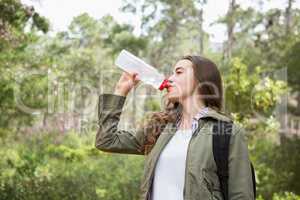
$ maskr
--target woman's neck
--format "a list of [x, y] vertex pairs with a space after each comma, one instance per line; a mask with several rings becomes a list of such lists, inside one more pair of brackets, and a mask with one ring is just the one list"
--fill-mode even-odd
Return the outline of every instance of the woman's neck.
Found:
[[202, 110], [205, 106], [202, 100], [196, 100], [196, 98], [192, 96], [190, 96], [182, 100], [181, 104], [182, 108], [182, 116], [180, 124], [180, 129], [188, 129], [191, 127], [192, 123], [193, 117]]

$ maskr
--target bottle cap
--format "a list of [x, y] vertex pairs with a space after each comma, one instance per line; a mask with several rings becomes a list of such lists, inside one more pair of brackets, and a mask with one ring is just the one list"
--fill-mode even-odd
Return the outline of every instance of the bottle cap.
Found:
[[160, 84], [159, 90], [162, 90], [169, 87], [170, 85], [170, 83], [168, 79], [164, 79], [164, 80], [161, 85]]

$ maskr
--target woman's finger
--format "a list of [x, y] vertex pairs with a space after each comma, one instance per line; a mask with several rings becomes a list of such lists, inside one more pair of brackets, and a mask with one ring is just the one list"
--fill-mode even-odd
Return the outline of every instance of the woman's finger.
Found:
[[138, 73], [135, 73], [134, 76], [134, 80], [139, 81], [140, 81]]

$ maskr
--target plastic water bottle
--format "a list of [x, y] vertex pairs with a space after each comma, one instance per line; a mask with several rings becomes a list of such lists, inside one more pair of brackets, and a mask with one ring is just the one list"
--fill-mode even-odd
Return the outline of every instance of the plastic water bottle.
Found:
[[137, 73], [138, 78], [145, 83], [151, 85], [155, 88], [161, 90], [162, 90], [169, 87], [169, 82], [165, 77], [164, 75], [160, 73], [157, 69], [148, 64], [141, 59], [137, 57], [129, 52], [125, 50], [122, 50], [115, 62], [115, 63], [118, 67], [131, 74], [136, 73]]

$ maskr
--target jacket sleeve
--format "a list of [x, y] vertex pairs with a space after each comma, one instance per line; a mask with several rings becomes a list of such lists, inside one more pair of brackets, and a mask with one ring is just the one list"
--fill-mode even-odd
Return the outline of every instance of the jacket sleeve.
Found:
[[234, 130], [230, 140], [229, 159], [229, 177], [228, 188], [229, 200], [254, 200], [253, 186], [252, 179], [252, 175], [249, 156], [247, 144], [245, 136], [245, 132], [243, 128], [238, 126], [234, 126]]
[[99, 96], [98, 113], [98, 123], [99, 127], [97, 131], [95, 143], [96, 148], [105, 152], [109, 152], [130, 154], [134, 154], [143, 155], [142, 147], [144, 143], [144, 131], [141, 129], [135, 133], [133, 132], [118, 129], [118, 125], [120, 120], [120, 117], [126, 98], [127, 97], [123, 96], [112, 94], [102, 94]]

